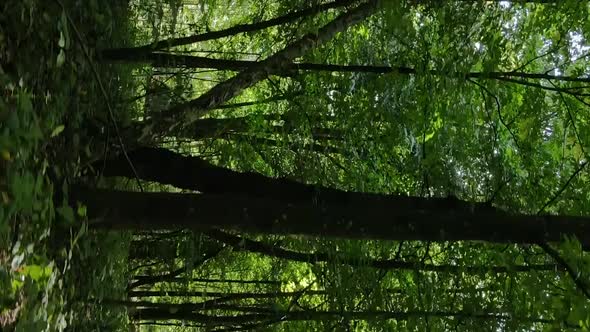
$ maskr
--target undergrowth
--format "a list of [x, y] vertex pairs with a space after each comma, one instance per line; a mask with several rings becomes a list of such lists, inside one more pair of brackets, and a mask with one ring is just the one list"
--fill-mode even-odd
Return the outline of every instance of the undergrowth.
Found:
[[[100, 151], [95, 150], [96, 142], [86, 128], [97, 119], [108, 119], [106, 105], [121, 98], [131, 81], [130, 71], [99, 64], [94, 60], [94, 50], [131, 37], [132, 33], [127, 27], [126, 3], [73, 0], [10, 0], [0, 3], [0, 331], [118, 330], [126, 325], [126, 314], [122, 309], [97, 307], [87, 302], [88, 297], [95, 300], [120, 294], [125, 287], [125, 265], [128, 240], [124, 234], [98, 234], [88, 231], [84, 223], [85, 211], [83, 204], [68, 204], [67, 187], [79, 177], [85, 162]], [[106, 95], [101, 92], [99, 81], [106, 87]]]

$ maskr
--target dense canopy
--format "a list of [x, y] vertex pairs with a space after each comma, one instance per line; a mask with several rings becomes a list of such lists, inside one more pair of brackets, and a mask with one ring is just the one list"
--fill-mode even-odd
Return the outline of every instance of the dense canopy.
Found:
[[590, 2], [583, 0], [515, 0], [509, 1], [437, 0], [138, 0], [97, 2], [9, 0], [5, 8], [9, 18], [0, 18], [0, 92], [1, 209], [0, 288], [11, 290], [0, 296], [0, 330], [283, 331], [590, 331], [590, 184], [588, 150], [590, 146]]

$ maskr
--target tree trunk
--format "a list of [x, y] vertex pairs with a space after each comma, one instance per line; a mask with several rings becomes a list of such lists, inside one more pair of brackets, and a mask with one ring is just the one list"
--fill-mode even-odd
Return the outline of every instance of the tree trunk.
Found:
[[131, 242], [129, 250], [129, 259], [140, 259], [144, 260], [151, 259], [158, 259], [164, 261], [170, 261], [177, 257], [177, 249], [178, 245], [175, 241], [169, 240], [147, 240], [135, 240]]
[[237, 95], [243, 90], [255, 84], [264, 79], [274, 72], [280, 71], [283, 67], [294, 59], [304, 54], [311, 49], [329, 41], [333, 36], [351, 26], [361, 22], [376, 10], [380, 2], [379, 0], [369, 0], [340, 15], [320, 29], [315, 33], [309, 33], [268, 58], [260, 62], [252, 68], [241, 72], [235, 76], [217, 85], [194, 100], [176, 106], [162, 113], [160, 118], [151, 120], [144, 129], [144, 136], [156, 135], [170, 131], [178, 126], [184, 126], [192, 123], [205, 115], [212, 109], [226, 102]]
[[[190, 274], [191, 270], [186, 265], [177, 269], [162, 275], [148, 276], [136, 276], [132, 278], [136, 280], [128, 285], [128, 291], [144, 285], [153, 284], [160, 282], [164, 282], [169, 281], [177, 277], [186, 272]], [[192, 256], [193, 262], [189, 266], [193, 268], [200, 265], [205, 263], [208, 260], [216, 256], [223, 248], [219, 247], [214, 247], [210, 248], [206, 248], [206, 250], [197, 257]]]
[[275, 26], [284, 24], [331, 9], [346, 6], [354, 2], [354, 0], [337, 0], [332, 2], [313, 6], [297, 11], [292, 12], [276, 18], [260, 22], [249, 24], [240, 24], [226, 29], [183, 37], [161, 40], [151, 44], [137, 47], [111, 49], [107, 49], [100, 52], [102, 58], [108, 61], [125, 61], [131, 58], [147, 54], [153, 51], [179, 46], [236, 35], [236, 34], [256, 31]]
[[[229, 194], [265, 198], [276, 199], [286, 202], [295, 202], [314, 203], [318, 205], [325, 203], [344, 204], [356, 202], [376, 202], [384, 200], [393, 207], [398, 206], [405, 208], [404, 204], [417, 204], [414, 209], [428, 208], [441, 209], [447, 213], [449, 209], [456, 211], [463, 210], [471, 212], [478, 210], [496, 210], [487, 204], [461, 201], [452, 197], [420, 199], [403, 196], [391, 196], [367, 193], [351, 192], [297, 182], [284, 178], [275, 179], [253, 172], [238, 172], [211, 164], [201, 158], [190, 156], [185, 156], [163, 148], [142, 147], [128, 153], [129, 160], [122, 156], [108, 161], [103, 165], [102, 161], [95, 165], [96, 169], [102, 169], [105, 176], [122, 176], [132, 178], [136, 175], [142, 179], [171, 185], [179, 188], [211, 194]], [[129, 166], [129, 161], [134, 165], [135, 173]]]
[[[226, 283], [249, 284], [264, 285], [281, 286], [281, 282], [272, 280], [249, 280], [227, 279], [222, 279], [200, 278], [191, 278], [174, 277], [170, 278], [164, 278], [160, 281], [165, 281], [171, 283], [182, 283], [188, 281], [192, 282], [211, 283]], [[139, 282], [144, 282], [146, 284], [149, 282], [145, 282], [150, 280], [155, 277], [160, 277], [158, 276], [135, 275], [131, 278]]]
[[520, 317], [502, 313], [490, 312], [444, 311], [424, 311], [420, 310], [406, 311], [290, 311], [278, 311], [271, 314], [257, 313], [224, 316], [218, 315], [208, 315], [187, 311], [171, 311], [164, 308], [149, 308], [147, 309], [138, 309], [134, 315], [133, 319], [150, 320], [185, 320], [213, 325], [227, 325], [225, 326], [259, 323], [269, 324], [288, 321], [337, 321], [342, 319], [367, 321], [390, 320], [405, 320], [422, 317], [437, 318], [454, 318], [462, 321], [469, 320], [482, 320], [503, 321], [516, 320], [522, 322], [530, 322], [544, 324], [553, 324], [556, 320], [532, 317]]
[[[255, 133], [254, 129], [259, 130], [253, 123], [258, 120], [250, 116], [245, 117], [223, 118], [208, 118], [200, 119], [184, 129], [186, 130], [176, 136], [182, 137], [189, 137], [197, 139], [208, 138], [214, 138], [224, 134], [239, 134], [250, 135]], [[265, 124], [264, 128], [269, 128], [261, 133], [270, 134], [281, 135], [285, 133], [291, 133], [293, 130], [293, 124], [283, 116], [270, 114], [264, 118]], [[319, 127], [315, 127], [310, 129], [313, 140], [341, 140], [344, 136], [341, 130]], [[271, 123], [274, 122], [283, 121], [283, 125], [275, 125]]]
[[294, 201], [229, 194], [222, 195], [208, 194], [150, 193], [127, 192], [114, 190], [88, 189], [78, 187], [71, 190], [73, 202], [80, 201], [87, 205], [88, 215], [92, 227], [106, 229], [122, 229], [133, 230], [187, 228], [203, 231], [213, 228], [224, 228], [263, 234], [297, 234], [321, 237], [394, 240], [455, 241], [468, 240], [507, 243], [537, 243], [561, 241], [566, 236], [575, 236], [586, 247], [590, 246], [590, 218], [569, 216], [538, 216], [507, 214], [495, 209], [465, 208], [469, 203], [447, 198], [438, 199], [374, 194], [336, 192], [347, 198], [339, 202], [326, 201], [318, 202]]
[[545, 271], [555, 272], [564, 269], [556, 264], [542, 264], [520, 265], [501, 266], [493, 265], [459, 265], [454, 264], [436, 265], [419, 262], [404, 261], [399, 259], [375, 259], [359, 257], [352, 257], [336, 253], [318, 252], [314, 252], [308, 253], [285, 249], [218, 230], [210, 230], [205, 233], [207, 236], [232, 246], [237, 250], [243, 250], [288, 260], [315, 264], [313, 263], [329, 262], [335, 264], [341, 264], [358, 267], [371, 267], [386, 270], [410, 270], [434, 272], [447, 273], [471, 273], [475, 274], [496, 273], [525, 272], [536, 271], [540, 272]]
[[[239, 71], [246, 70], [256, 66], [260, 63], [252, 60], [239, 60], [217, 59], [188, 55], [182, 55], [167, 53], [147, 53], [134, 56], [128, 56], [124, 61], [131, 63], [146, 63], [156, 67], [206, 68], [210, 68], [222, 70]], [[290, 63], [283, 66], [284, 71], [273, 74], [285, 74], [294, 71], [344, 72], [383, 74], [393, 74], [412, 75], [422, 73], [410, 67], [392, 66], [350, 65], [320, 64], [312, 63]], [[500, 72], [496, 71], [486, 72], [469, 72], [465, 73], [455, 72], [448, 72], [437, 70], [426, 70], [423, 73], [431, 75], [465, 79], [471, 78], [484, 79], [493, 79], [502, 80], [508, 78], [562, 81], [573, 82], [586, 83], [590, 82], [590, 78], [573, 76], [553, 75], [545, 73], [530, 73], [518, 71], [510, 71]]]
[[160, 297], [164, 296], [173, 297], [212, 297], [219, 302], [248, 299], [263, 299], [287, 297], [291, 297], [303, 294], [307, 296], [316, 295], [328, 295], [327, 291], [313, 290], [308, 290], [306, 291], [278, 292], [255, 293], [251, 292], [242, 292], [238, 293], [226, 292], [191, 291], [132, 291], [128, 292], [128, 297]]

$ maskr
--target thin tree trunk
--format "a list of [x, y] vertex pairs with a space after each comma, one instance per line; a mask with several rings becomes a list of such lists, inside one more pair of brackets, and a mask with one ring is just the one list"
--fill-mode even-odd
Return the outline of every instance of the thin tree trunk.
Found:
[[259, 100], [247, 102], [235, 103], [222, 105], [218, 105], [215, 109], [230, 109], [249, 106], [266, 104], [278, 101], [287, 100], [288, 100], [298, 95], [300, 95], [300, 93], [293, 93], [295, 94], [283, 95], [275, 96]]
[[168, 303], [162, 302], [140, 301], [117, 300], [113, 299], [103, 299], [99, 302], [104, 305], [124, 306], [131, 309], [148, 308], [159, 310], [161, 309], [173, 312], [191, 312], [217, 310], [251, 313], [271, 314], [275, 311], [268, 307], [237, 304], [233, 304], [217, 303], [216, 299], [193, 303]]
[[[182, 330], [186, 330], [186, 328], [190, 328], [190, 327], [202, 329], [206, 328], [207, 327], [203, 324], [186, 324], [188, 323], [182, 321], [176, 322], [168, 322], [148, 321], [142, 321], [138, 322], [134, 322], [133, 324], [137, 325], [148, 326], [160, 326], [173, 327], [182, 328]], [[240, 331], [241, 329], [239, 330], [233, 330], [236, 331]], [[219, 330], [216, 331], [220, 332]]]
[[303, 294], [307, 296], [312, 295], [327, 295], [327, 291], [317, 291], [309, 290], [307, 291], [277, 292], [255, 293], [251, 292], [231, 293], [223, 292], [193, 291], [132, 291], [128, 292], [128, 297], [161, 297], [165, 296], [172, 297], [214, 297], [216, 301], [221, 302], [246, 299], [261, 299], [296, 296]]
[[[127, 289], [130, 290], [143, 286], [160, 282], [165, 282], [175, 278], [185, 272], [190, 272], [189, 267], [184, 266], [168, 273], [162, 275], [148, 276], [144, 276], [140, 278], [139, 276], [134, 277], [135, 281], [130, 284]], [[190, 265], [193, 268], [204, 263], [208, 260], [216, 256], [223, 248], [212, 248], [197, 259]]]
[[[273, 74], [285, 74], [294, 71], [346, 72], [384, 74], [396, 74], [411, 75], [420, 73], [455, 78], [472, 78], [495, 79], [509, 78], [530, 79], [542, 79], [560, 81], [590, 83], [590, 78], [584, 77], [561, 76], [542, 73], [530, 73], [514, 71], [502, 72], [470, 72], [466, 73], [452, 72], [447, 72], [436, 70], [428, 70], [420, 72], [413, 68], [400, 66], [345, 65], [302, 63], [290, 63], [283, 66], [283, 72], [277, 72]], [[181, 55], [166, 53], [149, 53], [134, 57], [129, 57], [126, 61], [134, 63], [144, 63], [159, 67], [211, 68], [222, 70], [243, 71], [257, 66], [260, 62], [247, 60], [235, 60], [217, 59], [187, 55]]]
[[332, 2], [313, 6], [308, 8], [292, 12], [276, 18], [251, 24], [240, 24], [226, 29], [183, 37], [166, 39], [142, 46], [137, 47], [123, 48], [107, 49], [100, 52], [103, 59], [109, 61], [125, 61], [132, 57], [139, 56], [154, 51], [179, 46], [236, 35], [241, 33], [257, 31], [271, 27], [284, 24], [331, 9], [346, 6], [355, 2], [355, 0], [337, 0]]
[[333, 36], [349, 27], [362, 21], [373, 13], [378, 7], [380, 0], [368, 0], [368, 1], [340, 15], [320, 29], [316, 34], [310, 33], [271, 56], [250, 69], [243, 71], [224, 82], [220, 83], [194, 100], [181, 104], [161, 113], [161, 117], [148, 121], [143, 131], [143, 138], [171, 131], [178, 126], [185, 126], [190, 124], [207, 114], [214, 108], [225, 103], [245, 89], [264, 79], [274, 72], [280, 71], [294, 59], [306, 53], [311, 49], [329, 41]]
[[[204, 118], [196, 121], [185, 129], [181, 135], [184, 137], [191, 137], [196, 139], [211, 138], [219, 137], [224, 134], [242, 134], [249, 135], [255, 133], [252, 123], [257, 120], [251, 116], [243, 116], [245, 117], [223, 118]], [[272, 114], [264, 117], [269, 134], [282, 135], [293, 131], [286, 117]], [[311, 135], [316, 140], [341, 140], [343, 137], [343, 133], [336, 129], [319, 127], [315, 128], [311, 128]], [[268, 124], [273, 121], [284, 121], [283, 125], [276, 125]]]
[[208, 236], [232, 246], [238, 250], [244, 250], [265, 255], [299, 262], [312, 263], [329, 262], [358, 267], [370, 267], [387, 270], [399, 269], [406, 270], [416, 270], [432, 272], [455, 273], [500, 273], [519, 272], [542, 271], [557, 271], [564, 269], [556, 264], [540, 264], [524, 265], [502, 266], [478, 265], [469, 265], [465, 266], [457, 265], [437, 265], [427, 264], [420, 262], [408, 262], [397, 259], [381, 260], [373, 259], [353, 258], [339, 254], [333, 254], [322, 252], [304, 253], [285, 249], [231, 234], [218, 230], [211, 230], [204, 233]]
[[[288, 100], [302, 93], [292, 93], [294, 94], [273, 96], [268, 98], [253, 101], [236, 103], [220, 105], [212, 109], [233, 109], [242, 107], [246, 107], [256, 105], [260, 105], [267, 104], [278, 101]], [[137, 96], [130, 99], [124, 101], [124, 103], [131, 103], [146, 97], [150, 94], [145, 94], [143, 95]]]
[[255, 147], [270, 147], [280, 149], [285, 149], [297, 152], [305, 150], [312, 152], [338, 154], [343, 152], [343, 149], [333, 146], [316, 143], [301, 144], [292, 142], [285, 142], [280, 140], [262, 137], [246, 135], [231, 135], [227, 134], [219, 137], [234, 141], [241, 141], [246, 142]]
[[[191, 282], [214, 283], [228, 283], [249, 284], [272, 285], [281, 286], [281, 281], [265, 280], [249, 280], [227, 279], [199, 278], [191, 278], [171, 277], [161, 281], [167, 282], [180, 283], [188, 281]], [[152, 280], [153, 276], [136, 275], [131, 278], [137, 281], [142, 282], [148, 280]]]
[[198, 313], [181, 311], [177, 312], [172, 312], [163, 308], [140, 309], [135, 313], [134, 318], [144, 320], [167, 320], [171, 319], [180, 320], [185, 320], [214, 325], [223, 325], [227, 326], [234, 325], [267, 321], [269, 320], [278, 322], [295, 321], [335, 321], [343, 319], [352, 320], [370, 321], [393, 320], [407, 320], [413, 318], [421, 318], [425, 317], [434, 318], [453, 318], [463, 320], [488, 320], [505, 321], [514, 320], [531, 323], [551, 324], [556, 322], [556, 320], [532, 317], [520, 317], [503, 313], [485, 312], [451, 311], [425, 311], [421, 310], [407, 311], [295, 311], [288, 312], [286, 311], [281, 311], [270, 314], [261, 313], [257, 314], [229, 315], [225, 316], [219, 315], [207, 315]]

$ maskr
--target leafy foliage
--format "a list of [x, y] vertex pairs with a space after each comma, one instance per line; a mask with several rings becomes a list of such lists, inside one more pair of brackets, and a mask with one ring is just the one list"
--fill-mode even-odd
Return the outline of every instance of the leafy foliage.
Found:
[[[412, 330], [557, 331], [589, 329], [588, 255], [574, 238], [559, 244], [495, 244], [489, 243], [352, 240], [281, 235], [242, 234], [232, 230], [106, 232], [93, 229], [100, 220], [88, 220], [85, 204], [68, 195], [74, 184], [142, 191], [182, 191], [163, 180], [162, 184], [141, 180], [148, 165], [130, 162], [129, 152], [141, 145], [158, 146], [201, 157], [212, 165], [349, 191], [429, 197], [456, 197], [466, 202], [486, 204], [511, 214], [589, 216], [588, 176], [588, 32], [588, 3], [584, 1], [383, 1], [376, 13], [321, 44], [323, 28], [355, 8], [357, 1], [337, 1], [334, 6], [289, 19], [289, 15], [331, 2], [319, 1], [134, 0], [129, 2], [65, 1], [7, 1], [1, 8], [0, 29], [0, 120], [0, 272], [1, 302], [0, 326], [17, 330], [122, 330], [132, 326], [146, 331], [191, 328], [198, 330]], [[169, 117], [170, 110], [191, 109], [192, 102], [219, 84], [249, 74], [259, 74], [252, 84], [235, 84], [211, 98], [200, 111], [205, 117]], [[97, 177], [117, 153], [130, 165], [132, 177], [114, 179]], [[259, 63], [302, 41], [315, 46], [293, 61], [285, 54], [266, 68]], [[215, 33], [231, 27], [248, 31], [214, 38]], [[196, 43], [181, 43], [178, 37], [200, 37]], [[244, 188], [246, 196], [260, 193], [257, 188]], [[175, 170], [160, 170], [166, 180]], [[227, 101], [223, 93], [237, 96]]]

